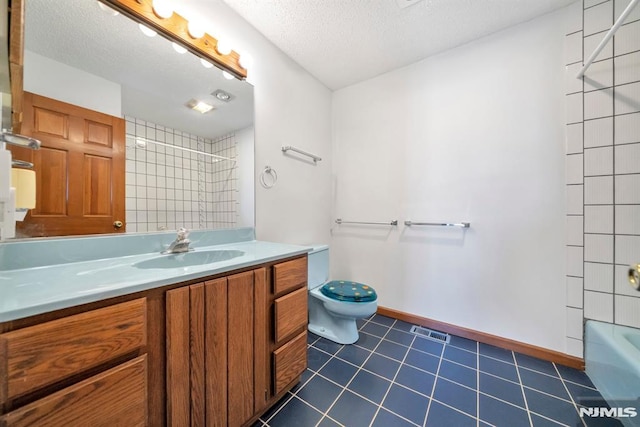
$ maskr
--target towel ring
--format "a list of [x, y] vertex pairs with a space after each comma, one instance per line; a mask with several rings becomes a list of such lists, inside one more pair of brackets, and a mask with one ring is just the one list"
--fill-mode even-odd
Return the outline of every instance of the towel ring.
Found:
[[[263, 187], [268, 189], [273, 187], [277, 181], [278, 178], [275, 169], [274, 169], [269, 166], [265, 166], [265, 167], [260, 176], [260, 180], [261, 184]], [[266, 177], [267, 175], [272, 176], [272, 182], [270, 183], [267, 182]]]

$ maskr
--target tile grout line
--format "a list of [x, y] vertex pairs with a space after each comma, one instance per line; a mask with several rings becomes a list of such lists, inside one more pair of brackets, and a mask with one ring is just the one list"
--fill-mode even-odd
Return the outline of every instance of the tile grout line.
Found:
[[[572, 403], [577, 414], [579, 414], [579, 410], [577, 405], [573, 397], [566, 384], [555, 363], [553, 365], [561, 380], [563, 386], [568, 395], [571, 400], [571, 404]], [[579, 417], [584, 427], [588, 427], [585, 421], [582, 417]]]
[[524, 388], [524, 384], [522, 383], [522, 379], [520, 375], [520, 370], [517, 359], [515, 356], [515, 353], [512, 352], [512, 354], [516, 368], [516, 371], [520, 385], [520, 387], [524, 401], [526, 413], [529, 420], [530, 425], [533, 426], [533, 424], [530, 409], [529, 411], [528, 403]]
[[476, 375], [476, 414], [477, 418], [476, 427], [480, 427], [480, 371], [481, 373], [480, 366], [480, 343], [476, 341], [476, 352], [477, 350], [476, 359], [476, 364], [477, 368]]
[[438, 362], [438, 366], [434, 375], [435, 376], [434, 381], [431, 392], [431, 397], [428, 405], [423, 424], [423, 427], [426, 427], [426, 424], [431, 407], [432, 402], [434, 398], [434, 395], [437, 383], [439, 377], [438, 376], [444, 355], [446, 345], [445, 343], [442, 347], [440, 356]]

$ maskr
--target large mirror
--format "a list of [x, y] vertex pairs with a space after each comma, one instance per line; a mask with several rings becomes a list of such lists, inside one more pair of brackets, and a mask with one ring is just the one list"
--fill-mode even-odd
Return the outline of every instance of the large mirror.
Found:
[[[254, 184], [253, 87], [247, 82], [225, 78], [219, 68], [205, 68], [200, 59], [188, 52], [179, 53], [170, 42], [160, 36], [150, 37], [144, 34], [135, 22], [104, 7], [92, 0], [66, 0], [62, 3], [49, 0], [25, 0], [24, 91], [124, 119], [126, 136], [125, 195], [126, 217], [121, 219], [127, 232], [149, 232], [175, 229], [182, 226], [192, 229], [231, 228], [254, 225]], [[46, 225], [19, 227], [15, 237], [50, 236]], [[203, 114], [187, 107], [197, 101], [203, 101], [214, 107], [212, 111]], [[70, 234], [92, 234], [70, 230]]]

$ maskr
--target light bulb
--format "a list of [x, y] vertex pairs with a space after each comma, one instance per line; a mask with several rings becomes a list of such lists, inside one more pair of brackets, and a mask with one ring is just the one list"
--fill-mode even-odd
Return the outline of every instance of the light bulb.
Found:
[[202, 58], [201, 57], [200, 61], [202, 65], [206, 68], [211, 68], [214, 66], [210, 62]]
[[153, 37], [157, 35], [157, 32], [150, 28], [142, 24], [139, 24], [139, 28], [142, 32], [145, 35], [149, 37]]
[[203, 26], [199, 22], [195, 21], [189, 21], [188, 24], [188, 32], [191, 37], [195, 39], [202, 38], [205, 34], [205, 32]]
[[215, 50], [220, 54], [223, 55], [228, 55], [232, 50], [230, 45], [224, 40], [218, 40], [216, 46]]
[[100, 2], [98, 2], [98, 5], [101, 10], [112, 15], [112, 16], [116, 16], [119, 15], [119, 12]]
[[187, 52], [187, 49], [180, 45], [174, 42], [172, 42], [172, 46], [175, 51], [180, 54], [183, 54]]
[[173, 14], [174, 10], [171, 4], [168, 0], [153, 0], [153, 10], [156, 15], [161, 18], [166, 19], [170, 18]]
[[239, 58], [239, 63], [244, 69], [248, 69], [252, 67], [253, 65], [253, 58], [250, 54], [246, 53], [242, 53]]
[[235, 78], [233, 75], [226, 71], [223, 71], [222, 73], [225, 79], [231, 80]]

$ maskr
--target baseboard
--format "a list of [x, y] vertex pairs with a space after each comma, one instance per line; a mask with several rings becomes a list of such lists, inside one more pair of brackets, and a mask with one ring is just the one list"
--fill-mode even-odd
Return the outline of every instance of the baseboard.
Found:
[[482, 332], [407, 313], [392, 309], [379, 306], [377, 310], [378, 314], [404, 321], [408, 323], [419, 325], [473, 340], [538, 358], [584, 371], [584, 360], [580, 358], [568, 355], [563, 353], [505, 338]]

